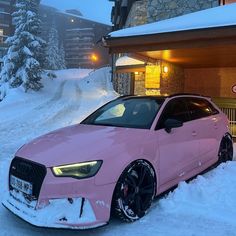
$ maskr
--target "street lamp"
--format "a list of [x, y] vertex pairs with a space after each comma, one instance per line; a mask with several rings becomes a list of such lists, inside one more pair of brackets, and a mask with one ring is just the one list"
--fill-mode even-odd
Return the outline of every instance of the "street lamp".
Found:
[[98, 60], [98, 56], [96, 54], [92, 54], [91, 57], [92, 62], [97, 62]]

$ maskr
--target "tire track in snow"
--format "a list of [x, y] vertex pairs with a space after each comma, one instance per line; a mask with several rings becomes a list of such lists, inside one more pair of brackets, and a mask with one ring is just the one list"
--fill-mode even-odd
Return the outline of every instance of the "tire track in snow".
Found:
[[[22, 115], [20, 119], [17, 116], [15, 120], [13, 119], [8, 122], [4, 122], [4, 126], [1, 126], [0, 131], [1, 136], [8, 141], [3, 143], [1, 148], [0, 159], [5, 161], [6, 160], [10, 160], [13, 156], [16, 150], [25, 143], [32, 139], [45, 133], [49, 131], [48, 128], [42, 129], [43, 124], [42, 123], [43, 120], [51, 117], [53, 113], [52, 110], [58, 109], [58, 110], [62, 109], [60, 104], [63, 99], [63, 92], [67, 81], [62, 81], [56, 90], [52, 98], [49, 99], [39, 105], [38, 104], [26, 113]], [[14, 137], [22, 137], [16, 141]], [[50, 127], [52, 131], [55, 127]], [[49, 106], [53, 109], [48, 109]], [[9, 152], [11, 154], [9, 157]]]
[[70, 91], [70, 94], [65, 94], [61, 109], [56, 112], [54, 112], [54, 115], [48, 118], [43, 124], [49, 126], [54, 124], [58, 122], [58, 121], [63, 124], [63, 126], [72, 124], [73, 118], [75, 117], [75, 113], [79, 113], [80, 107], [81, 102], [82, 92], [79, 86], [79, 82], [75, 80], [76, 81], [69, 81], [69, 82], [66, 87], [66, 91]]
[[[8, 142], [3, 142], [0, 147], [1, 150], [0, 155], [1, 164], [0, 169], [0, 176], [2, 176], [7, 180], [7, 170], [11, 160], [13, 158], [15, 153], [22, 145], [39, 136], [43, 134], [70, 124], [73, 122], [75, 115], [79, 113], [81, 97], [82, 92], [79, 86], [79, 82], [74, 80], [70, 80], [68, 81], [63, 81], [56, 90], [52, 98], [30, 109], [28, 113], [23, 114], [20, 119], [16, 118], [8, 122], [4, 122], [4, 127], [0, 127], [0, 134]], [[5, 190], [6, 192], [7, 185], [6, 183], [0, 182], [0, 197]], [[16, 140], [15, 137], [22, 137]]]
[[35, 109], [42, 109], [46, 107], [44, 106], [48, 107], [51, 104], [61, 99], [62, 97], [62, 96], [64, 89], [65, 86], [68, 81], [64, 80], [66, 81], [62, 81], [62, 82], [56, 91], [53, 97], [49, 100], [45, 102], [34, 108]]

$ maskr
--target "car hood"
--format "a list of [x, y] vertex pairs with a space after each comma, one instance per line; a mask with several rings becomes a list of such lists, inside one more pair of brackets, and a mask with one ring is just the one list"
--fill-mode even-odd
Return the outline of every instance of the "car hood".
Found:
[[137, 144], [144, 141], [144, 136], [149, 130], [110, 127], [89, 125], [76, 125], [60, 129], [37, 138], [22, 147], [15, 155], [44, 165], [48, 167], [88, 161], [95, 160], [103, 160], [110, 156], [114, 156], [117, 151], [125, 150], [130, 151], [136, 147], [137, 150], [139, 146]]

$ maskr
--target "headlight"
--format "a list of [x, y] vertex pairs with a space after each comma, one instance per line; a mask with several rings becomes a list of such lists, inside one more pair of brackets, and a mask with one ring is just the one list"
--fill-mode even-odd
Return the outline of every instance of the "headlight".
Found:
[[94, 176], [99, 170], [102, 164], [102, 161], [90, 161], [92, 162], [88, 162], [73, 164], [55, 167], [52, 168], [52, 171], [55, 176], [62, 177], [71, 177], [80, 179], [87, 178]]

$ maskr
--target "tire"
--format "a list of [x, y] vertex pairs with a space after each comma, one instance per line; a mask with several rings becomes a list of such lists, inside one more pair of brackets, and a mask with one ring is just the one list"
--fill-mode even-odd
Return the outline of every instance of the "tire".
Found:
[[113, 196], [113, 213], [120, 219], [126, 222], [132, 222], [138, 220], [144, 216], [149, 208], [150, 208], [151, 204], [156, 192], [156, 180], [155, 173], [151, 165], [146, 162], [142, 160], [139, 160], [129, 165], [125, 170], [124, 170], [117, 183], [115, 189]]
[[228, 134], [226, 134], [222, 139], [221, 141], [218, 155], [219, 159], [219, 163], [227, 162], [228, 161], [232, 161], [233, 159], [233, 144], [232, 137]]

